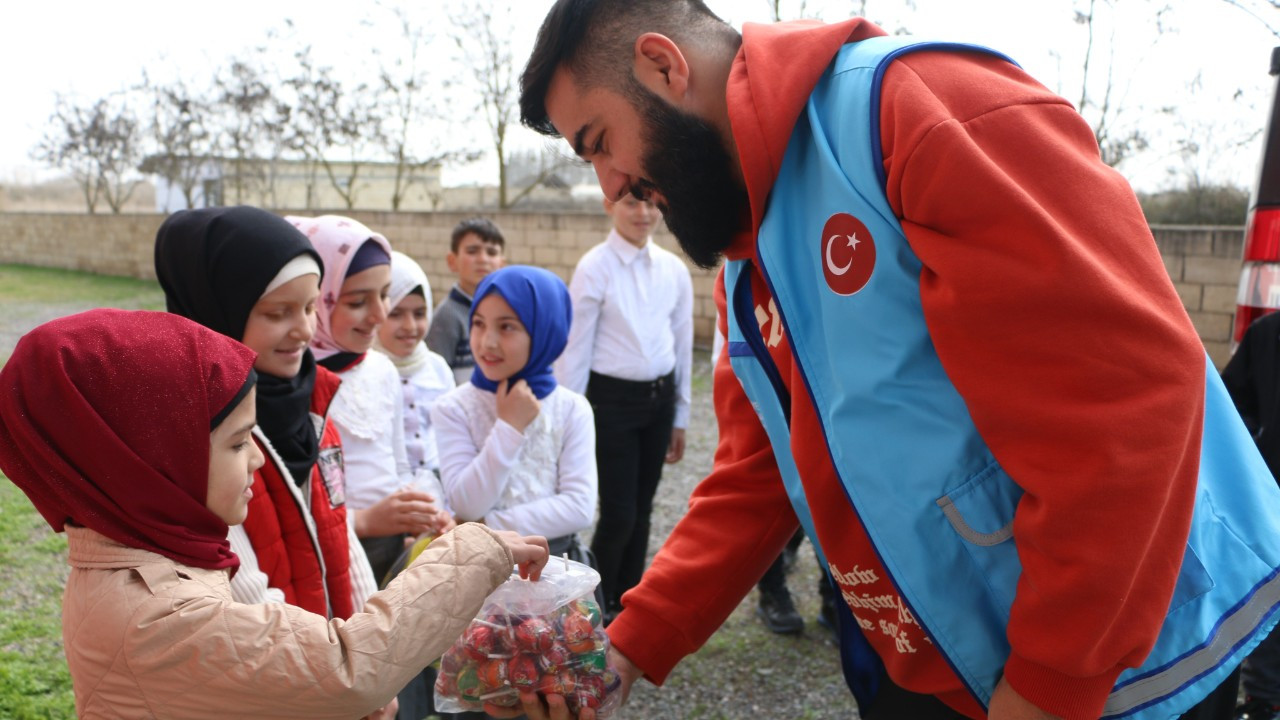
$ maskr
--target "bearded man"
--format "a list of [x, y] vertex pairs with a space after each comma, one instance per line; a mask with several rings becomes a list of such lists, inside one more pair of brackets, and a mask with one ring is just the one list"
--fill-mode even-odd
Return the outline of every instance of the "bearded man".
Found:
[[522, 80], [522, 121], [545, 134], [562, 137], [595, 169], [607, 199], [631, 195], [656, 202], [687, 255], [707, 268], [726, 258], [715, 293], [727, 343], [715, 370], [715, 406], [721, 435], [713, 469], [691, 497], [687, 512], [608, 630], [625, 689], [642, 674], [658, 684], [681, 658], [697, 649], [741, 601], [799, 525], [810, 535], [839, 594], [845, 674], [865, 718], [1209, 718], [1231, 713], [1239, 660], [1271, 629], [1280, 597], [1280, 495], [1220, 383], [1170, 280], [1134, 194], [1122, 176], [1101, 162], [1093, 133], [1073, 108], [1001, 55], [982, 48], [891, 38], [867, 20], [746, 25], [741, 35], [696, 0], [559, 0], [546, 17]]

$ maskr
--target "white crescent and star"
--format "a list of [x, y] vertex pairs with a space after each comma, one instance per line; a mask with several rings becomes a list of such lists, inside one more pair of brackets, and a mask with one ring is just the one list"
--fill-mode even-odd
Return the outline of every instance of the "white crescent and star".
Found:
[[856, 233], [849, 235], [835, 234], [829, 237], [826, 244], [825, 256], [827, 268], [833, 275], [840, 276], [846, 274], [852, 265], [853, 261], [852, 256], [844, 266], [836, 266], [831, 255], [831, 250], [836, 240], [842, 237], [846, 238], [848, 247], [855, 251], [858, 243], [862, 241], [857, 239]]

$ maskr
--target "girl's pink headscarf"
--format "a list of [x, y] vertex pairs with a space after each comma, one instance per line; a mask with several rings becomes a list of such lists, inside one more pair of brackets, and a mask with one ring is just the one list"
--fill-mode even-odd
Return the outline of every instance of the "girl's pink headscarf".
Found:
[[285, 219], [293, 224], [307, 236], [322, 259], [324, 272], [320, 289], [320, 300], [317, 310], [317, 328], [311, 344], [316, 360], [322, 360], [340, 352], [349, 352], [334, 341], [331, 331], [331, 317], [337, 303], [352, 260], [359, 249], [365, 242], [371, 240], [379, 244], [389, 257], [393, 251], [386, 238], [353, 219], [340, 216], [328, 215], [312, 218], [289, 216]]
[[210, 569], [235, 568], [240, 563], [227, 542], [228, 525], [206, 507], [211, 430], [252, 388], [254, 352], [233, 339], [172, 313], [99, 309], [59, 319], [37, 327], [20, 340], [0, 376], [0, 468], [25, 493], [55, 531], [62, 532], [67, 522], [90, 528], [122, 544], [155, 552], [185, 565]]

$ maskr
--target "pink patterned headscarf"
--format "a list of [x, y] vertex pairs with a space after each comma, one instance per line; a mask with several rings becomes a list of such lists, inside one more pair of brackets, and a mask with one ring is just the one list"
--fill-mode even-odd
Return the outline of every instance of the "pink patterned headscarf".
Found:
[[323, 261], [324, 269], [317, 312], [317, 329], [310, 345], [318, 361], [336, 354], [348, 351], [334, 341], [331, 331], [331, 316], [337, 304], [347, 272], [356, 253], [365, 242], [370, 240], [379, 244], [390, 258], [392, 248], [386, 238], [353, 219], [334, 215], [327, 215], [313, 218], [290, 216], [285, 218], [307, 236]]

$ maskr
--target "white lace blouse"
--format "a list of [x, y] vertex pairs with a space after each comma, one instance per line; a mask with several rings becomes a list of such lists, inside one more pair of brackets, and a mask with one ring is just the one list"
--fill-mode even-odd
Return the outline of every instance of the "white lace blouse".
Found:
[[456, 384], [453, 372], [443, 358], [428, 350], [426, 363], [409, 377], [400, 376], [404, 418], [404, 434], [407, 459], [415, 475], [423, 472], [438, 470], [439, 464], [435, 434], [430, 422], [430, 411], [438, 398], [454, 388]]
[[391, 493], [415, 481], [405, 452], [402, 391], [399, 373], [389, 359], [377, 352], [369, 352], [359, 364], [339, 374], [342, 381], [329, 411], [329, 418], [337, 426], [342, 442], [348, 507], [355, 509], [367, 509]]
[[448, 503], [459, 520], [482, 521], [492, 528], [556, 538], [589, 528], [593, 521], [597, 499], [594, 423], [591, 408], [584, 397], [561, 386], [540, 401], [540, 413], [523, 434], [496, 416], [495, 395], [466, 383], [438, 399], [431, 413], [439, 453], [441, 477]]

